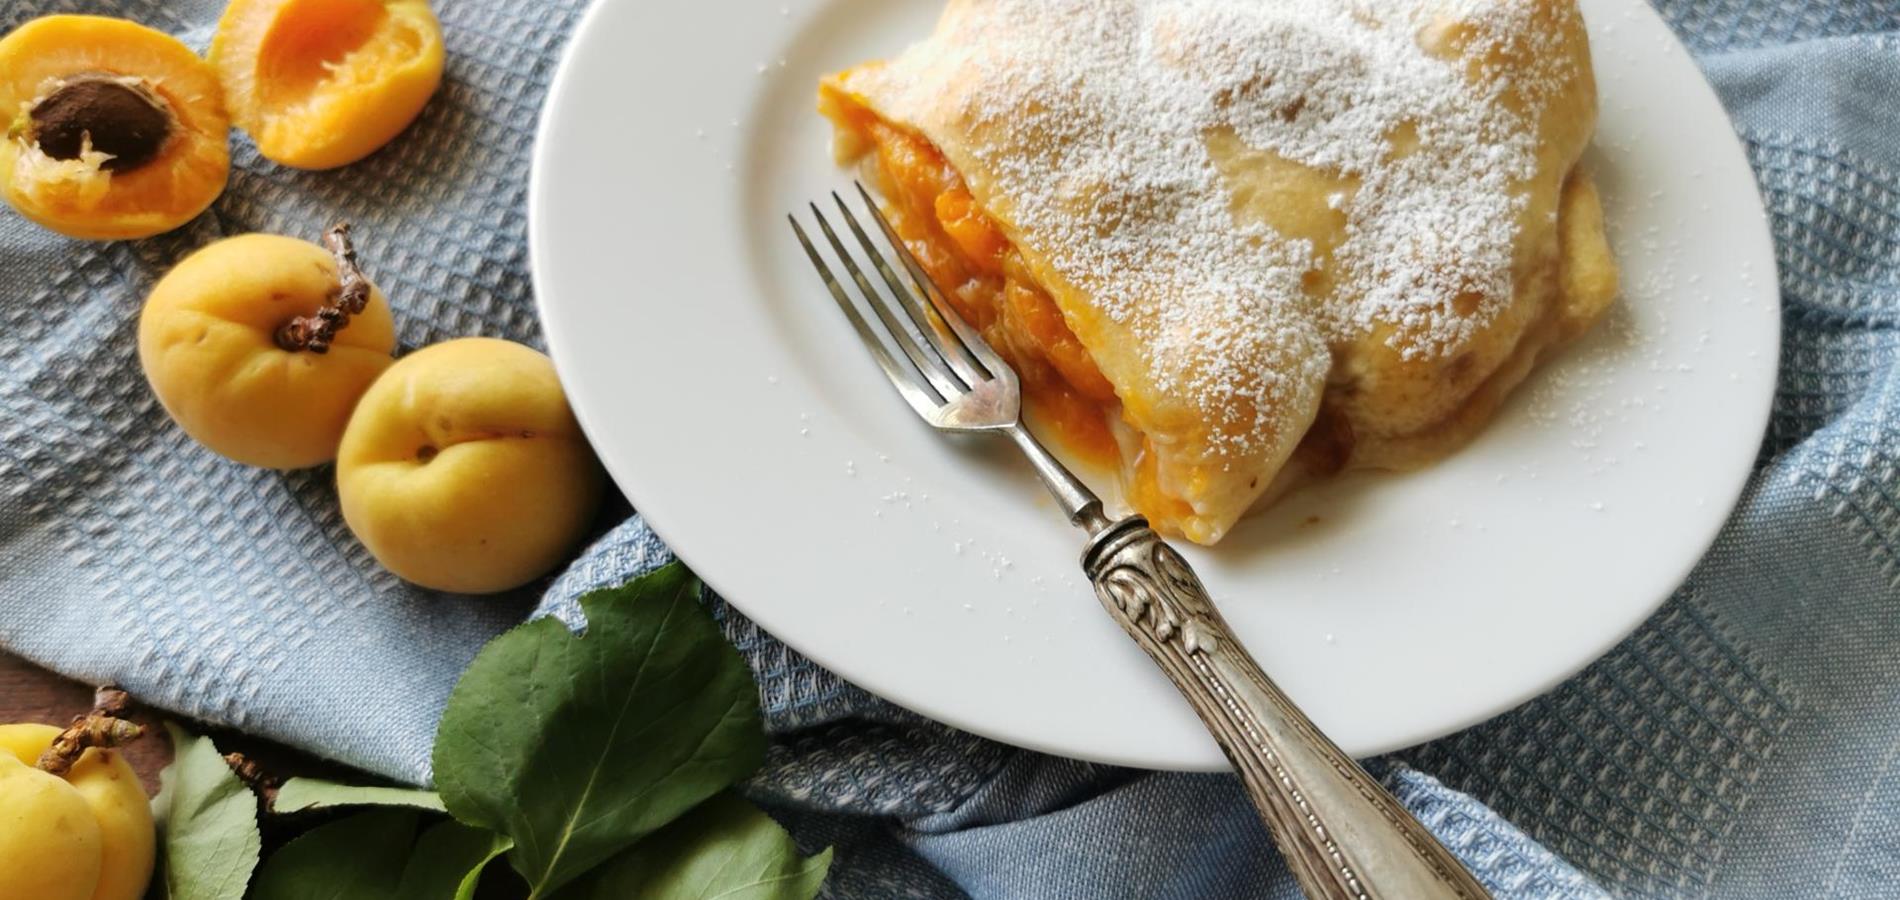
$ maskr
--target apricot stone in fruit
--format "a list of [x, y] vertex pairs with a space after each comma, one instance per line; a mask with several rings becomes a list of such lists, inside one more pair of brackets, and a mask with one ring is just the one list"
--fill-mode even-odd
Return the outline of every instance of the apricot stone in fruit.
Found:
[[290, 319], [313, 315], [336, 296], [342, 284], [333, 254], [314, 244], [285, 236], [250, 234], [222, 240], [193, 253], [161, 279], [146, 302], [139, 322], [139, 352], [144, 372], [162, 406], [187, 434], [216, 453], [240, 462], [268, 468], [290, 469], [319, 465], [334, 458], [341, 437], [359, 397], [390, 364], [395, 341], [394, 325], [386, 299], [372, 286], [367, 306], [338, 332], [326, 353], [284, 349], [276, 334]]
[[603, 485], [603, 474], [574, 417], [549, 358], [520, 344], [485, 338], [463, 338], [424, 348], [394, 363], [364, 395], [351, 420], [338, 455], [337, 482], [345, 520], [377, 560], [396, 575], [424, 587], [463, 593], [490, 593], [523, 585], [560, 564], [583, 536], [594, 515]]
[[357, 161], [385, 145], [417, 117], [442, 80], [444, 52], [438, 23], [426, 0], [232, 0], [224, 13], [209, 52], [236, 124], [252, 136], [263, 156], [286, 166], [324, 170]]
[[221, 193], [228, 176], [228, 124], [214, 70], [190, 49], [170, 36], [128, 21], [95, 16], [57, 15], [29, 21], [0, 40], [0, 108], [13, 116], [0, 149], [0, 181], [7, 201], [29, 219], [68, 236], [92, 239], [141, 238], [175, 228], [198, 215]]
[[88, 749], [64, 776], [55, 776], [33, 766], [61, 731], [56, 727], [34, 724], [0, 725], [0, 897], [51, 900], [137, 900], [144, 895], [154, 868], [156, 834], [149, 803], [137, 775], [118, 752], [105, 749]]
[[172, 130], [171, 117], [164, 104], [146, 85], [134, 80], [89, 75], [74, 77], [33, 104], [27, 114], [30, 130], [41, 151], [57, 159], [77, 159], [90, 148], [107, 155], [100, 168], [110, 172], [131, 171], [155, 159], [169, 138]]

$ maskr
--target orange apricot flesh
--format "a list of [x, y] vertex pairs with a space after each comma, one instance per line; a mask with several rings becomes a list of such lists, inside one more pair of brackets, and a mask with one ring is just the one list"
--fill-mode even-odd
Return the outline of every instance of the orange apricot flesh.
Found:
[[170, 230], [196, 217], [220, 195], [228, 178], [228, 122], [214, 70], [188, 47], [168, 35], [125, 20], [97, 16], [57, 15], [29, 21], [0, 40], [0, 109], [12, 115], [0, 152], [0, 179], [7, 202], [31, 221], [68, 236], [98, 240], [142, 238]]
[[328, 169], [358, 161], [391, 141], [417, 117], [441, 82], [445, 56], [439, 26], [426, 0], [233, 0], [223, 15], [209, 53], [236, 124], [251, 135], [264, 157], [295, 168]]

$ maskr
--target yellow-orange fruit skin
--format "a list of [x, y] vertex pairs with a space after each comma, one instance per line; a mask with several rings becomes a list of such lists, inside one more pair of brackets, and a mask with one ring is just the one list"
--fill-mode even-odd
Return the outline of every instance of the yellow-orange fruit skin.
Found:
[[346, 431], [338, 456], [337, 481], [344, 519], [373, 555], [393, 573], [420, 586], [461, 593], [491, 593], [523, 585], [563, 562], [594, 519], [604, 476], [568, 405], [552, 364], [544, 355], [519, 344], [487, 338], [464, 338], [427, 347], [399, 360], [366, 392]]
[[373, 288], [366, 308], [338, 332], [327, 354], [284, 350], [276, 344], [277, 329], [292, 317], [312, 315], [337, 293], [340, 279], [331, 253], [309, 242], [277, 235], [249, 234], [221, 240], [192, 254], [163, 277], [146, 300], [139, 322], [139, 354], [144, 373], [160, 403], [184, 432], [211, 450], [239, 462], [267, 468], [292, 469], [319, 465], [332, 460], [357, 399], [389, 364], [396, 341], [393, 320], [386, 298]]
[[55, 776], [32, 767], [61, 731], [47, 724], [0, 725], [0, 897], [43, 898], [50, 900], [138, 900], [143, 897], [152, 875], [156, 850], [156, 832], [148, 800], [136, 773], [118, 752], [96, 748], [87, 750], [64, 776]]
[[281, 164], [302, 169], [328, 169], [356, 162], [390, 142], [418, 116], [442, 81], [445, 57], [439, 24], [426, 0], [232, 0], [222, 17], [209, 52], [235, 124], [253, 137], [262, 155]]
[[[0, 40], [0, 113], [10, 120], [6, 138], [0, 142], [0, 181], [6, 201], [29, 220], [64, 235], [89, 240], [137, 239], [172, 230], [201, 214], [221, 193], [229, 177], [228, 122], [217, 77], [211, 66], [185, 45], [166, 34], [123, 19], [82, 15], [53, 15], [29, 21]], [[165, 102], [175, 122], [171, 135], [158, 157], [129, 171], [107, 172], [100, 169], [101, 158], [62, 160], [46, 155], [29, 137], [27, 109], [50, 86], [75, 75], [102, 74], [139, 79]]]

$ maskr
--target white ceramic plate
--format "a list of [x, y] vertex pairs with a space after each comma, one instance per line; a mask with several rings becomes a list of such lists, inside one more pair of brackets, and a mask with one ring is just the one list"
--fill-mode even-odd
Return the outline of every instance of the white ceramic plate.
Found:
[[[577, 29], [548, 101], [538, 140], [531, 201], [532, 264], [549, 344], [580, 417], [615, 480], [663, 538], [720, 593], [782, 640], [856, 683], [907, 707], [988, 737], [1068, 756], [1155, 768], [1217, 769], [1225, 762], [1173, 689], [1099, 609], [1076, 564], [1083, 536], [1067, 526], [1005, 442], [956, 442], [926, 431], [884, 382], [799, 254], [783, 214], [849, 181], [830, 161], [828, 127], [814, 112], [814, 85], [822, 73], [900, 50], [935, 21], [935, 0], [790, 0], [684, 3], [600, 0]], [[1677, 586], [1712, 539], [1743, 484], [1763, 431], [1776, 369], [1779, 321], [1772, 251], [1754, 181], [1722, 108], [1684, 50], [1642, 0], [1586, 0], [1603, 105], [1595, 155], [1627, 298], [1616, 317], [1532, 381], [1474, 446], [1420, 474], [1352, 477], [1302, 494], [1239, 527], [1217, 550], [1189, 553], [1231, 622], [1269, 671], [1345, 749], [1361, 756], [1417, 743], [1502, 712], [1573, 673], [1634, 628]]]

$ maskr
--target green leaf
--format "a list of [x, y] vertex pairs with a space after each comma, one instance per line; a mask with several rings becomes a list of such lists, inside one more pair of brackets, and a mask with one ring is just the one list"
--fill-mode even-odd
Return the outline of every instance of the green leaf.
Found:
[[210, 739], [190, 736], [173, 724], [166, 724], [174, 749], [174, 763], [161, 773], [161, 789], [153, 804], [164, 862], [159, 882], [164, 896], [176, 900], [242, 900], [261, 851], [256, 796], [237, 779]]
[[404, 809], [388, 809], [361, 813], [314, 828], [275, 852], [260, 870], [252, 900], [396, 900], [396, 891], [414, 843], [419, 813]]
[[269, 857], [259, 875], [252, 900], [467, 900], [471, 898], [487, 863], [507, 850], [511, 842], [491, 832], [450, 821], [441, 822], [416, 837], [421, 811], [391, 808], [359, 813], [312, 829]]
[[320, 808], [354, 806], [400, 806], [440, 812], [446, 811], [439, 795], [434, 792], [401, 788], [352, 786], [314, 778], [291, 778], [282, 785], [272, 805], [272, 811], [279, 813], [291, 813]]
[[512, 841], [501, 835], [453, 821], [445, 821], [425, 831], [416, 845], [395, 895], [400, 900], [469, 900], [473, 895], [487, 864], [512, 847]]
[[445, 806], [458, 820], [505, 834], [516, 842], [510, 858], [537, 898], [544, 897], [756, 769], [763, 760], [765, 741], [750, 671], [697, 600], [698, 582], [676, 563], [613, 590], [593, 592], [580, 601], [589, 625], [584, 636], [576, 636], [551, 617], [523, 625], [491, 641], [457, 683], [440, 726], [434, 752], [434, 771]]
[[801, 857], [790, 836], [765, 814], [730, 791], [708, 801], [643, 842], [578, 880], [559, 895], [559, 900], [621, 900], [634, 897], [651, 900], [807, 900], [816, 895], [827, 873], [833, 851], [829, 849], [809, 858]]

